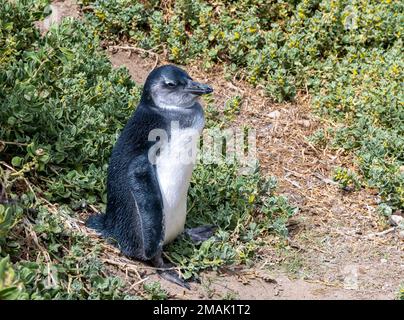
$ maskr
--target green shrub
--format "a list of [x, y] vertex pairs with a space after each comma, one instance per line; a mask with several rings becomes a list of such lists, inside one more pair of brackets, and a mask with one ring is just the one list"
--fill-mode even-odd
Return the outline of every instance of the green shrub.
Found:
[[148, 296], [147, 298], [151, 300], [165, 300], [169, 297], [168, 296], [167, 292], [163, 289], [161, 288], [161, 284], [158, 282], [153, 282], [149, 283], [144, 283], [143, 287], [146, 292], [146, 293]]
[[27, 296], [24, 291], [23, 283], [19, 282], [16, 278], [16, 273], [11, 264], [10, 263], [10, 256], [5, 257], [0, 259], [0, 300], [9, 300], [22, 299]]
[[43, 39], [37, 38], [37, 42], [30, 48], [26, 48], [21, 57], [0, 71], [0, 121], [1, 125], [0, 134], [3, 140], [16, 142], [27, 147], [6, 144], [5, 153], [14, 157], [5, 159], [27, 175], [35, 175], [47, 188], [46, 194], [49, 200], [69, 199], [71, 201], [84, 198], [92, 204], [105, 197], [104, 177], [106, 170], [105, 165], [110, 154], [111, 148], [128, 116], [132, 111], [139, 94], [139, 89], [135, 87], [126, 70], [122, 69], [114, 70], [105, 55], [99, 50], [97, 38], [86, 32], [86, 27], [79, 23], [63, 23], [58, 29], [54, 29]]
[[358, 190], [360, 188], [361, 184], [359, 179], [355, 173], [348, 169], [338, 167], [334, 169], [334, 175], [333, 177], [334, 181], [338, 182], [341, 189], [348, 191]]
[[404, 288], [400, 288], [400, 289], [398, 296], [399, 301], [400, 300], [404, 300]]

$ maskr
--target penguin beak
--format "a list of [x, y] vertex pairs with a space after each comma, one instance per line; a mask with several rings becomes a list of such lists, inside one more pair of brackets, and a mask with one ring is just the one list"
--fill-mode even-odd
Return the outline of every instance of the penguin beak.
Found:
[[213, 92], [213, 88], [206, 84], [204, 84], [192, 81], [193, 80], [189, 80], [186, 85], [184, 89], [185, 92], [191, 93], [196, 95], [200, 95], [212, 93]]

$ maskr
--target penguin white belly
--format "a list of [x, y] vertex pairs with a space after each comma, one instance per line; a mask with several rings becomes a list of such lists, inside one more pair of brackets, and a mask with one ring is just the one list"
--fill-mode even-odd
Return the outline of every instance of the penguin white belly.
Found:
[[[198, 140], [195, 136], [195, 130], [191, 131], [188, 129], [172, 132], [171, 140], [162, 149], [157, 159], [156, 163], [157, 175], [163, 200], [163, 210], [165, 231], [164, 240], [164, 244], [171, 242], [184, 230], [185, 221], [187, 212], [187, 194], [194, 165], [196, 153], [196, 145]], [[190, 152], [195, 153], [190, 157], [195, 157], [192, 159], [183, 155], [190, 154]], [[195, 139], [190, 142], [190, 135]]]

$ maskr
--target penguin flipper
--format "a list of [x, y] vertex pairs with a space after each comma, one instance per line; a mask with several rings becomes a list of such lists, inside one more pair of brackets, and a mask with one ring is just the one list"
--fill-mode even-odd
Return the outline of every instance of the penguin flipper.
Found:
[[133, 218], [137, 227], [127, 231], [136, 233], [136, 235], [128, 237], [131, 239], [137, 238], [138, 254], [135, 255], [142, 260], [149, 260], [156, 256], [162, 247], [163, 243], [164, 233], [163, 202], [155, 168], [148, 158], [146, 154], [142, 154], [137, 157], [132, 162], [129, 168], [128, 174], [130, 190], [129, 191], [133, 201]]
[[201, 226], [193, 228], [186, 228], [184, 232], [187, 236], [188, 235], [195, 244], [199, 244], [202, 242], [207, 240], [213, 236], [217, 228], [216, 226], [212, 225], [203, 225], [205, 226]]

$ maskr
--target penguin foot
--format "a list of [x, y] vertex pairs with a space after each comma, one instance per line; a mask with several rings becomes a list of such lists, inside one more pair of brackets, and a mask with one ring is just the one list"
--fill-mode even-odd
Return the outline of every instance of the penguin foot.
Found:
[[190, 284], [180, 277], [178, 273], [174, 270], [165, 270], [161, 271], [159, 270], [158, 272], [161, 277], [166, 280], [176, 284], [180, 286], [189, 290], [191, 290]]
[[204, 225], [206, 226], [202, 226], [194, 228], [189, 228], [185, 229], [185, 234], [187, 234], [191, 239], [194, 243], [198, 244], [204, 241], [209, 239], [213, 235], [217, 228], [216, 226], [212, 225]]
[[161, 254], [160, 254], [155, 257], [155, 258], [151, 260], [152, 265], [157, 268], [160, 268], [157, 272], [162, 278], [178, 285], [189, 290], [191, 290], [190, 284], [180, 277], [180, 276], [175, 270], [171, 269], [172, 266], [168, 264], [164, 263]]

